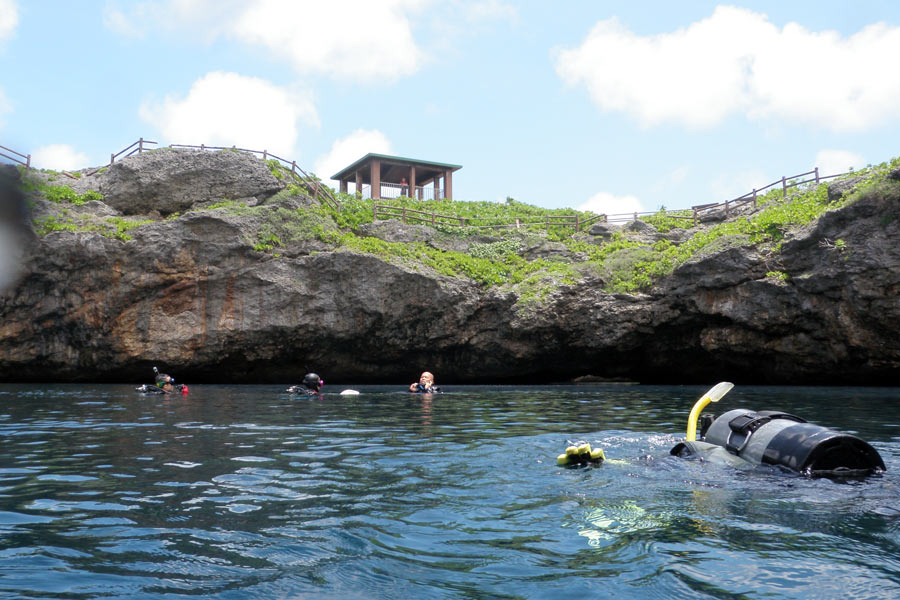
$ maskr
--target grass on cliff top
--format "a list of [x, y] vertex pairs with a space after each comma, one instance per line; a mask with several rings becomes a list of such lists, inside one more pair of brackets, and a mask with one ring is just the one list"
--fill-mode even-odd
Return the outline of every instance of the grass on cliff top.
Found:
[[[691, 221], [672, 217], [691, 213], [660, 212], [640, 218], [661, 233], [680, 227], [694, 233], [680, 244], [664, 239], [649, 243], [646, 237], [624, 231], [614, 234], [609, 241], [601, 243], [584, 233], [574, 235], [573, 227], [554, 226], [547, 230], [546, 216], [579, 215], [582, 221], [593, 215], [571, 209], [545, 209], [508, 199], [506, 203], [447, 201], [421, 201], [407, 198], [395, 199], [389, 204], [466, 220], [467, 224], [478, 226], [506, 225], [519, 219], [523, 229], [482, 230], [441, 224], [434, 229], [462, 238], [489, 234], [498, 240], [490, 243], [469, 243], [467, 252], [440, 250], [422, 242], [396, 243], [354, 234], [359, 227], [373, 221], [373, 201], [346, 194], [337, 194], [342, 206], [340, 214], [319, 203], [297, 208], [282, 206], [278, 200], [307, 194], [304, 188], [293, 183], [263, 206], [250, 207], [235, 201], [224, 200], [198, 210], [222, 210], [235, 214], [254, 216], [255, 227], [246, 235], [256, 251], [278, 255], [279, 249], [315, 239], [337, 249], [368, 254], [412, 268], [422, 268], [445, 276], [468, 279], [487, 287], [511, 288], [518, 294], [520, 305], [538, 304], [560, 286], [571, 285], [589, 275], [600, 278], [608, 292], [640, 292], [651, 288], [655, 282], [690, 260], [732, 246], [756, 246], [766, 253], [777, 255], [782, 241], [793, 228], [808, 224], [828, 210], [838, 208], [870, 194], [896, 193], [900, 184], [887, 179], [887, 173], [900, 165], [900, 158], [851, 174], [860, 180], [852, 191], [836, 202], [828, 202], [826, 183], [795, 190], [786, 200], [779, 189], [758, 198], [759, 209], [751, 215], [739, 217], [714, 225], [693, 227]], [[40, 235], [59, 230], [93, 230], [122, 240], [129, 239], [128, 229], [150, 222], [109, 218], [102, 224], [75, 220], [61, 213], [35, 224]], [[526, 259], [521, 253], [523, 234], [561, 243], [574, 255], [569, 259]], [[65, 186], [35, 185], [35, 190], [56, 202], [72, 204], [87, 201]], [[271, 170], [285, 176], [284, 167], [268, 162]], [[70, 191], [54, 191], [58, 186]]]
[[[900, 166], [900, 158], [847, 176], [861, 178], [852, 191], [839, 200], [829, 203], [826, 183], [795, 189], [786, 199], [780, 189], [758, 197], [758, 210], [751, 215], [738, 217], [715, 225], [696, 227], [693, 235], [679, 245], [664, 238], [650, 244], [637, 236], [617, 232], [609, 242], [598, 244], [581, 236], [572, 236], [572, 228], [555, 228], [569, 231], [566, 235], [555, 234], [546, 237], [562, 241], [569, 250], [587, 257], [587, 265], [568, 261], [542, 259], [529, 261], [520, 256], [513, 240], [471, 245], [468, 253], [439, 251], [420, 243], [391, 243], [373, 238], [361, 238], [347, 232], [323, 238], [336, 245], [390, 259], [421, 263], [444, 275], [469, 278], [486, 286], [517, 285], [532, 281], [538, 289], [550, 282], [562, 285], [575, 283], [587, 272], [601, 275], [607, 291], [629, 293], [647, 290], [662, 277], [671, 274], [678, 266], [698, 257], [731, 246], [757, 246], [765, 253], [778, 254], [782, 240], [791, 230], [809, 224], [827, 211], [839, 208], [872, 193], [897, 192], [900, 184], [886, 179], [887, 172]], [[448, 201], [434, 202], [398, 199], [394, 205], [470, 219], [475, 224], [509, 223], [511, 218], [539, 220], [549, 214], [577, 214], [571, 209], [546, 210], [512, 201], [505, 204]], [[339, 227], [351, 229], [372, 220], [372, 201], [341, 194], [343, 212], [333, 216]], [[690, 221], [672, 218], [673, 213], [661, 212], [641, 219], [660, 232], [692, 226]], [[450, 233], [473, 235], [471, 230], [444, 226], [440, 228]]]
[[[567, 208], [547, 209], [522, 203], [508, 197], [506, 203], [442, 200], [421, 200], [403, 197], [390, 200], [378, 200], [378, 204], [427, 213], [427, 215], [410, 215], [407, 223], [431, 226], [429, 215], [434, 214], [465, 220], [465, 227], [449, 224], [436, 224], [434, 228], [449, 234], [467, 237], [477, 233], [473, 228], [483, 228], [480, 232], [493, 235], [501, 235], [510, 229], [490, 229], [499, 226], [512, 226], [518, 219], [521, 230], [547, 232], [547, 216], [578, 216], [582, 222], [596, 214]], [[337, 193], [337, 197], [341, 204], [341, 212], [333, 214], [335, 221], [340, 228], [356, 229], [364, 224], [373, 222], [373, 211], [376, 201], [358, 198], [354, 195]], [[560, 239], [570, 235], [575, 230], [570, 226], [555, 225], [551, 227], [550, 239]]]

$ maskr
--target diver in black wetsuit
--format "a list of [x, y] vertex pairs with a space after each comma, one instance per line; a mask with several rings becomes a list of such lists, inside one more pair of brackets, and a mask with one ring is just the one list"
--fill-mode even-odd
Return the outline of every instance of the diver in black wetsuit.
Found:
[[418, 382], [410, 385], [409, 391], [415, 393], [425, 393], [423, 394], [437, 393], [441, 392], [440, 388], [435, 385], [434, 380], [434, 375], [427, 371], [422, 373]]
[[314, 396], [320, 394], [320, 389], [324, 384], [324, 380], [318, 375], [314, 373], [309, 373], [304, 376], [302, 384], [289, 387], [286, 391], [289, 393], [297, 395]]
[[175, 385], [175, 380], [170, 375], [159, 372], [155, 365], [153, 368], [155, 379], [155, 385], [145, 384], [135, 389], [143, 393], [160, 394], [169, 394], [178, 390], [183, 395], [187, 395], [188, 389], [186, 385], [182, 384]]

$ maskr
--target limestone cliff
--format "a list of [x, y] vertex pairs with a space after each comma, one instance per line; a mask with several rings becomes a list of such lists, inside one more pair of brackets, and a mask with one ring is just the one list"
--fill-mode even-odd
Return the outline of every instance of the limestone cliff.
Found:
[[[576, 284], [559, 286], [535, 305], [524, 307], [514, 287], [481, 285], [466, 278], [439, 275], [419, 266], [336, 247], [323, 234], [338, 228], [311, 199], [291, 192], [259, 159], [240, 153], [161, 150], [131, 157], [101, 172], [66, 183], [77, 195], [94, 190], [104, 199], [63, 205], [49, 202], [35, 191], [29, 197], [31, 220], [42, 235], [20, 230], [17, 239], [22, 251], [20, 277], [0, 293], [0, 381], [146, 381], [153, 364], [190, 382], [290, 382], [310, 369], [338, 382], [407, 382], [426, 368], [438, 374], [441, 383], [565, 381], [583, 375], [644, 382], [705, 383], [727, 380], [744, 383], [900, 385], [900, 186], [886, 186], [787, 234], [775, 258], [752, 243], [732, 243], [687, 261], [643, 293], [627, 294], [605, 292], [602, 277], [588, 270]], [[459, 251], [484, 238], [445, 237], [429, 227], [380, 222], [361, 227], [357, 234], [423, 242]], [[581, 260], [548, 242], [523, 246], [522, 254]], [[277, 232], [282, 248], [266, 251], [264, 240]], [[289, 217], [305, 210], [309, 221], [291, 222]], [[226, 200], [234, 209], [215, 208]], [[127, 229], [108, 231], [127, 222]]]

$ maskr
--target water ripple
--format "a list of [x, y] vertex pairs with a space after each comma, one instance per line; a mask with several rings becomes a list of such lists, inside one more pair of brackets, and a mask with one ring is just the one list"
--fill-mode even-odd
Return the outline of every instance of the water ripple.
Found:
[[[737, 402], [765, 399], [800, 415], [814, 408], [827, 424], [857, 413], [845, 410], [846, 393], [884, 417], [880, 422], [866, 422], [864, 412], [846, 426], [871, 440], [889, 466], [885, 475], [847, 484], [800, 478], [769, 467], [743, 471], [669, 456], [697, 390], [679, 387], [595, 386], [460, 389], [429, 402], [388, 388], [363, 389], [366, 401], [335, 395], [322, 402], [299, 404], [280, 400], [282, 387], [196, 386], [189, 401], [151, 402], [135, 397], [130, 386], [0, 386], [0, 592], [21, 597], [162, 597], [188, 595], [223, 598], [424, 598], [595, 597], [892, 598], [900, 595], [900, 477], [899, 409], [889, 401], [897, 392], [755, 389], [731, 392]], [[604, 449], [609, 460], [598, 468], [558, 468], [554, 457], [567, 445], [582, 441]]]

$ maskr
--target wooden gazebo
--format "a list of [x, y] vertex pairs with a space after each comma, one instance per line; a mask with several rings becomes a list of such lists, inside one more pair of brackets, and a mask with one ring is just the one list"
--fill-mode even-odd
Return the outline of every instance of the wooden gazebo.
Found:
[[369, 153], [331, 177], [331, 179], [340, 181], [340, 191], [347, 194], [349, 182], [354, 182], [357, 194], [375, 199], [394, 198], [401, 196], [415, 197], [421, 200], [438, 199], [452, 199], [452, 172], [461, 169], [460, 165], [449, 164], [371, 153]]

